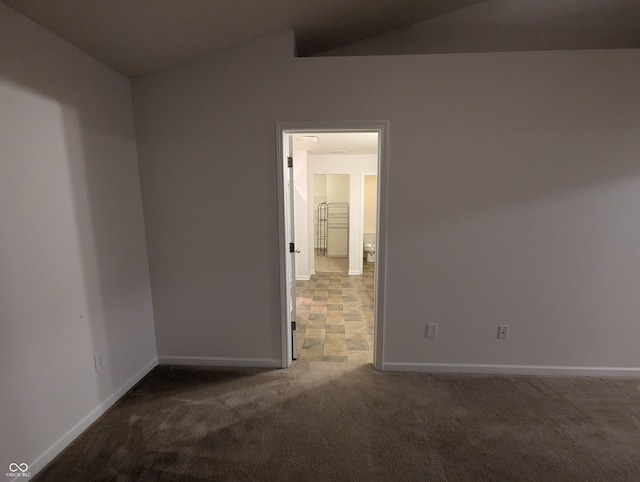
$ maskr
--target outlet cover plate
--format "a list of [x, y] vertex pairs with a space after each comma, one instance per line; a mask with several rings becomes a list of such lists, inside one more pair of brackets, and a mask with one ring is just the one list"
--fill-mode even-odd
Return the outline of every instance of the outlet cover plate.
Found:
[[102, 369], [105, 363], [105, 360], [104, 355], [100, 353], [96, 353], [94, 356], [95, 371], [98, 372]]
[[437, 338], [438, 330], [438, 324], [436, 323], [428, 323], [426, 329], [425, 337], [429, 338]]

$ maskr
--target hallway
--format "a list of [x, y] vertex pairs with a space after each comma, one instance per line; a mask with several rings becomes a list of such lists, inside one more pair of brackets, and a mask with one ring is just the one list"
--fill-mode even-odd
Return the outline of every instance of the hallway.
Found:
[[321, 272], [313, 275], [309, 281], [297, 281], [297, 326], [298, 360], [315, 361], [361, 363], [369, 363], [373, 362], [374, 282], [374, 263], [364, 263], [362, 276], [350, 276], [343, 272]]

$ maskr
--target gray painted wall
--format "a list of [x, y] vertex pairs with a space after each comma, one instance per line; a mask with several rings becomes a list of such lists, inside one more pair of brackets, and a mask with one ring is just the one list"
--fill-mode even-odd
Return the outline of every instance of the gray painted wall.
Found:
[[[129, 81], [0, 3], [0, 401], [0, 465], [5, 471], [10, 463], [27, 463], [34, 474], [76, 436], [153, 363], [156, 357], [153, 320]], [[106, 366], [96, 374], [92, 357], [97, 351], [105, 356]]]
[[[640, 50], [534, 52], [421, 56], [294, 58], [292, 32], [284, 32], [135, 80], [134, 105], [159, 355], [271, 360], [280, 360], [275, 122], [302, 120], [390, 120], [385, 363], [406, 366], [434, 363], [611, 367], [640, 367], [637, 279], [640, 268], [640, 165], [637, 161], [640, 150]], [[440, 323], [439, 338], [426, 340], [423, 335], [426, 322]], [[510, 324], [510, 340], [497, 341], [497, 324]]]

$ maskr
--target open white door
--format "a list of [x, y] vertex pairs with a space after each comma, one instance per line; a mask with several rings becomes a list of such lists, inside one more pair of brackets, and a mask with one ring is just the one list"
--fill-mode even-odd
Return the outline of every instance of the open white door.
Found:
[[296, 284], [295, 255], [300, 251], [295, 248], [294, 199], [295, 194], [294, 189], [293, 160], [292, 157], [293, 151], [292, 147], [293, 139], [291, 135], [286, 135], [285, 149], [286, 155], [286, 162], [284, 167], [286, 184], [285, 189], [285, 215], [287, 243], [289, 254], [286, 265], [288, 289], [287, 296], [291, 346], [292, 360], [297, 359], [296, 315]]

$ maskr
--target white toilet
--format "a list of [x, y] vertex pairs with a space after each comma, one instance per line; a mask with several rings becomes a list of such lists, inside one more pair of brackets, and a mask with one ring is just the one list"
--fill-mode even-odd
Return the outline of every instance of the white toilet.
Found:
[[375, 263], [376, 259], [375, 257], [376, 249], [376, 233], [364, 233], [364, 244], [363, 249], [366, 256], [366, 261], [369, 263]]

